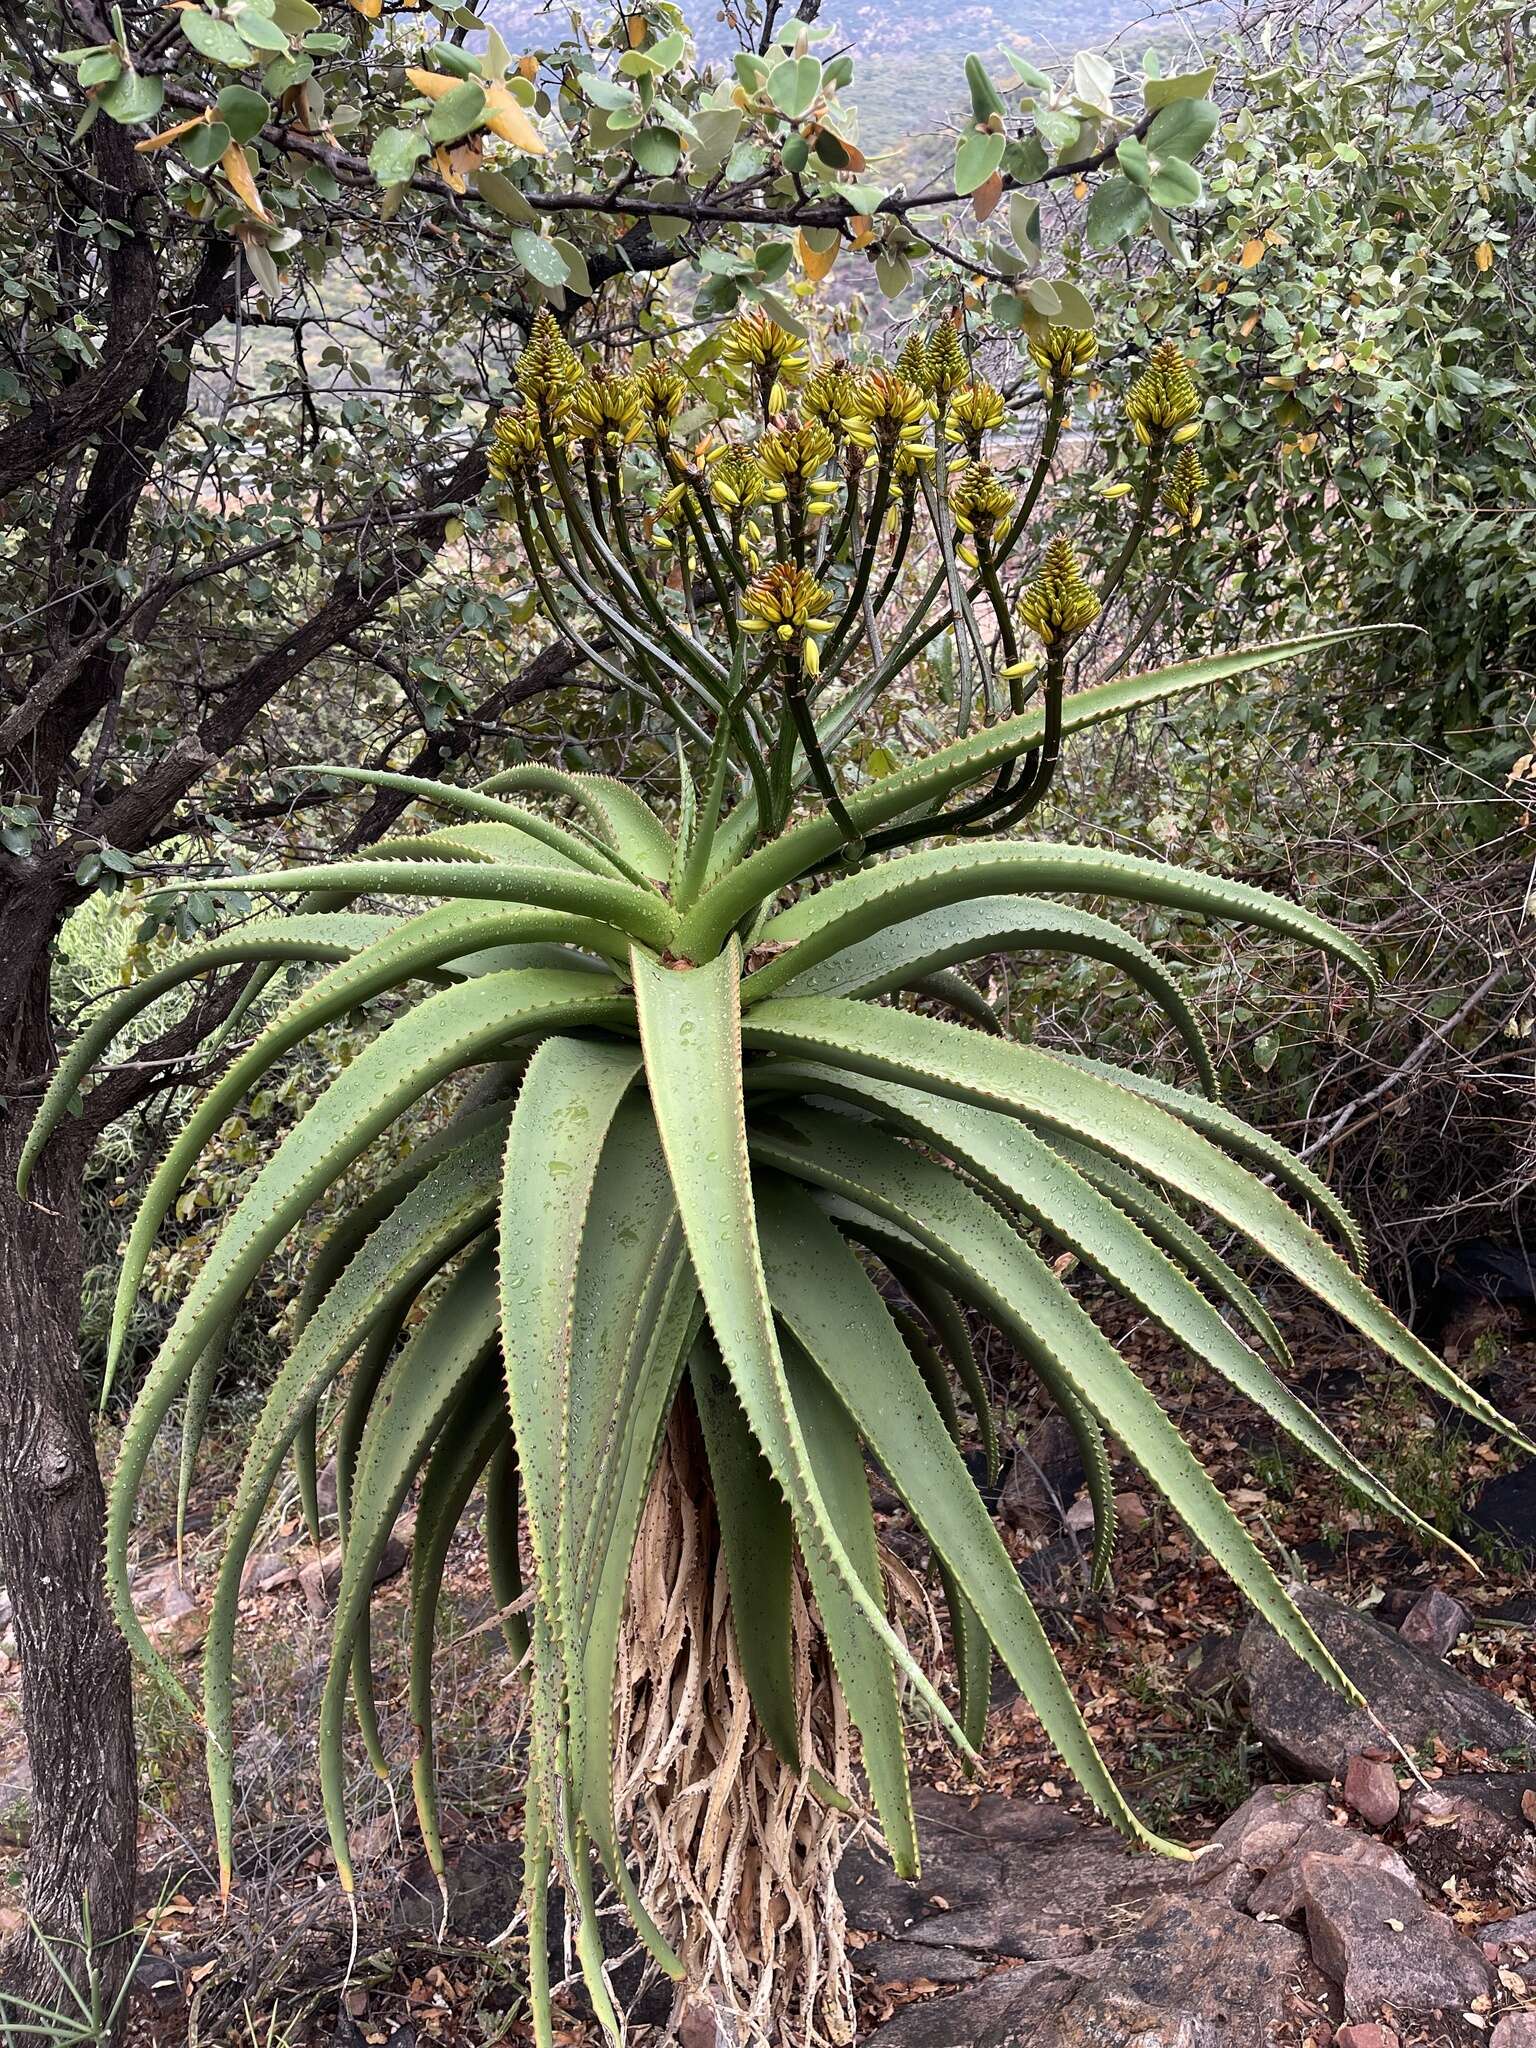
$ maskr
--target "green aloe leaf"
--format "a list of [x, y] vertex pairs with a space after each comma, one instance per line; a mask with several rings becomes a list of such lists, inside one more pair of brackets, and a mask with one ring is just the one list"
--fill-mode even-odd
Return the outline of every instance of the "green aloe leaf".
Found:
[[1035, 949], [1095, 959], [1126, 973], [1158, 1004], [1183, 1039], [1208, 1094], [1218, 1094], [1219, 1086], [1206, 1038], [1177, 981], [1146, 946], [1108, 920], [1074, 908], [1053, 904], [1023, 904], [1006, 897], [984, 897], [903, 919], [802, 969], [791, 954], [784, 989], [790, 994], [874, 997], [908, 985], [908, 976], [962, 960]]
[[1199, 915], [1237, 919], [1323, 949], [1374, 983], [1377, 973], [1364, 950], [1314, 913], [1251, 886], [1103, 848], [1010, 842], [998, 846], [945, 846], [902, 856], [812, 894], [766, 922], [758, 943], [785, 947], [746, 981], [744, 1002], [757, 1002], [782, 987], [792, 975], [895, 924], [988, 894], [1068, 891], [1150, 903]]
[[[1127, 1085], [1116, 1085], [1072, 1059], [971, 1032], [935, 1019], [828, 999], [779, 999], [746, 1013], [743, 1040], [754, 1047], [813, 1059], [1017, 1116], [1033, 1127], [1092, 1147], [1196, 1202], [1244, 1234], [1348, 1323], [1433, 1390], [1512, 1441], [1525, 1444], [1518, 1432], [1420, 1342], [1309, 1226], [1269, 1188], [1188, 1125]], [[1184, 1097], [1203, 1118], [1227, 1119], [1229, 1114], [1197, 1097]]]
[[[1307, 1622], [1172, 1423], [1069, 1292], [1006, 1219], [946, 1169], [873, 1127], [844, 1120], [840, 1130], [825, 1116], [808, 1122], [798, 1145], [778, 1136], [762, 1141], [764, 1159], [887, 1217], [925, 1246], [938, 1269], [1004, 1327], [1034, 1365], [1047, 1359], [1105, 1428], [1111, 1429], [1199, 1542], [1298, 1656], [1357, 1704], [1356, 1690]], [[918, 1519], [936, 1510], [926, 1493], [911, 1502]]]
[[673, 840], [655, 814], [634, 791], [612, 778], [564, 771], [541, 764], [528, 763], [489, 778], [479, 786], [485, 795], [526, 790], [571, 799], [592, 819], [602, 838], [631, 865], [657, 883], [668, 879], [674, 854]]
[[[867, 1620], [865, 1606], [850, 1598], [817, 1545], [806, 1550], [806, 1561], [832, 1660], [853, 1721], [859, 1731], [863, 1766], [894, 1869], [899, 1876], [917, 1877], [920, 1859], [905, 1745], [896, 1667]], [[792, 1336], [783, 1342], [786, 1376], [815, 1479], [860, 1578], [867, 1599], [884, 1609], [885, 1596], [862, 1444], [851, 1417]]]
[[[721, 875], [680, 923], [675, 950], [691, 960], [715, 954], [733, 928], [843, 844], [842, 832], [831, 816], [818, 812]], [[967, 784], [986, 779], [992, 772], [1040, 743], [1044, 728], [1044, 712], [1038, 707], [949, 746], [855, 794], [847, 806], [853, 826], [864, 835], [937, 801]], [[1231, 680], [1265, 667], [1296, 660], [1352, 637], [1359, 628], [1326, 631], [1232, 653], [1206, 657], [1100, 685], [1066, 699], [1062, 729], [1067, 735], [1165, 698]]]
[[691, 1381], [706, 1448], [732, 1607], [732, 1619], [737, 1652], [759, 1722], [784, 1766], [797, 1776], [801, 1769], [791, 1627], [793, 1531], [788, 1509], [752, 1433], [718, 1352], [698, 1349], [691, 1366]]
[[709, 965], [684, 971], [669, 969], [635, 951], [633, 972], [648, 1086], [689, 1249], [711, 1326], [752, 1429], [789, 1500], [803, 1550], [812, 1543], [824, 1549], [841, 1584], [958, 1745], [967, 1748], [958, 1725], [862, 1583], [817, 1487], [786, 1381], [757, 1244], [742, 1108], [739, 1003], [740, 951], [735, 943]]
[[[1057, 1748], [1101, 1811], [1135, 1839], [1153, 1840], [1129, 1807], [1103, 1764], [1033, 1607], [893, 1320], [869, 1277], [833, 1225], [813, 1205], [770, 1179], [762, 1185], [762, 1227], [778, 1311], [854, 1421], [915, 1518], [966, 1593]], [[841, 1157], [833, 1170], [844, 1184], [852, 1183]], [[768, 1140], [765, 1152], [796, 1150]]]

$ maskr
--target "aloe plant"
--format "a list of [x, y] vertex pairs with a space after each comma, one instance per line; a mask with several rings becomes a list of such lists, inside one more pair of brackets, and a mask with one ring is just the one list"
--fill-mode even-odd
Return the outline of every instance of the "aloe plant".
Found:
[[[1132, 1839], [1160, 1849], [1109, 1773], [959, 1451], [966, 1401], [996, 1469], [997, 1441], [969, 1334], [978, 1319], [1000, 1331], [1072, 1427], [1089, 1477], [1097, 1579], [1111, 1572], [1115, 1537], [1106, 1434], [1296, 1652], [1336, 1687], [1353, 1690], [1170, 1419], [1040, 1251], [1064, 1246], [1382, 1514], [1424, 1525], [1287, 1386], [1285, 1341], [1231, 1260], [1199, 1235], [1193, 1216], [1261, 1253], [1402, 1369], [1484, 1424], [1513, 1434], [1368, 1288], [1355, 1224], [1309, 1168], [1220, 1104], [1212, 1057], [1173, 973], [1086, 899], [1239, 921], [1322, 949], [1364, 982], [1373, 966], [1354, 941], [1308, 910], [1255, 888], [1093, 846], [955, 836], [1033, 808], [1070, 734], [1340, 641], [1339, 631], [1066, 690], [1066, 657], [1099, 610], [1077, 564], [1055, 543], [1019, 611], [1044, 648], [1040, 702], [1018, 704], [897, 773], [845, 790], [828, 757], [874, 695], [854, 669], [877, 547], [927, 499], [943, 564], [925, 602], [993, 602], [997, 633], [973, 640], [978, 705], [1027, 672], [1000, 579], [1017, 510], [976, 473], [991, 406], [883, 371], [845, 388], [827, 371], [814, 397], [844, 432], [840, 470], [800, 423], [773, 425], [802, 362], [789, 338], [748, 323], [737, 349], [765, 425], [725, 489], [672, 448], [681, 395], [664, 377], [588, 378], [551, 328], [535, 336], [527, 405], [498, 437], [516, 521], [541, 580], [563, 541], [586, 614], [562, 628], [626, 648], [646, 698], [672, 697], [683, 733], [712, 724], [701, 775], [667, 814], [604, 777], [525, 765], [469, 788], [338, 769], [454, 817], [357, 857], [246, 881], [298, 910], [255, 918], [119, 996], [77, 1042], [36, 1122], [22, 1179], [88, 1068], [130, 1016], [182, 981], [231, 965], [324, 967], [237, 1055], [195, 1107], [149, 1187], [124, 1258], [110, 1348], [115, 1367], [153, 1238], [205, 1144], [278, 1059], [368, 998], [399, 998], [396, 1019], [331, 1084], [263, 1164], [189, 1290], [131, 1411], [111, 1492], [108, 1567], [119, 1619], [141, 1660], [203, 1720], [223, 1883], [233, 1872], [233, 1651], [241, 1572], [284, 1459], [292, 1452], [313, 1515], [317, 1415], [335, 1389], [344, 1564], [320, 1714], [319, 1771], [339, 1876], [350, 1889], [342, 1743], [349, 1694], [372, 1758], [388, 1770], [372, 1697], [368, 1608], [375, 1564], [404, 1501], [420, 1489], [409, 1621], [415, 1798], [427, 1854], [444, 1869], [433, 1772], [431, 1676], [435, 1615], [448, 1543], [475, 1488], [485, 1486], [485, 1544], [511, 1650], [531, 1650], [525, 1834], [531, 1969], [538, 2040], [551, 2040], [544, 1913], [552, 1872], [564, 1886], [591, 1999], [617, 2038], [594, 1909], [594, 1858], [617, 1888], [658, 1965], [680, 1978], [676, 1936], [647, 1911], [614, 1816], [610, 1719], [635, 1534], [670, 1416], [696, 1410], [715, 1495], [738, 1654], [761, 1729], [789, 1774], [803, 1770], [789, 1613], [798, 1553], [861, 1748], [869, 1793], [898, 1871], [919, 1865], [902, 1727], [908, 1693], [969, 1753], [983, 1740], [992, 1656], [1000, 1655], [1094, 1805]], [[452, 1116], [346, 1216], [314, 1257], [291, 1350], [254, 1423], [227, 1528], [197, 1701], [145, 1639], [128, 1592], [136, 1502], [155, 1438], [190, 1389], [182, 1487], [189, 1483], [208, 1360], [264, 1262], [310, 1208], [402, 1115], [471, 1076]], [[1184, 1045], [1192, 1087], [1013, 1040], [958, 966], [996, 952], [1084, 956], [1130, 976]], [[886, 1613], [866, 1462], [879, 1466], [929, 1542], [951, 1619], [960, 1693], [954, 1711]], [[622, 520], [620, 464], [652, 405], [658, 503], [688, 561], [671, 589], [641, 579]], [[1190, 408], [1165, 360], [1130, 412], [1151, 464], [1187, 438]], [[700, 572], [722, 583], [719, 657], [682, 625]], [[1050, 416], [1085, 357], [1081, 335], [1040, 347]], [[869, 671], [899, 673], [919, 636], [909, 616]], [[962, 468], [941, 490], [943, 436], [922, 442], [923, 421], [951, 428]], [[751, 503], [776, 462], [785, 486], [749, 536]], [[818, 580], [838, 526], [846, 571], [835, 599]], [[574, 477], [575, 421], [593, 431], [586, 482]]]

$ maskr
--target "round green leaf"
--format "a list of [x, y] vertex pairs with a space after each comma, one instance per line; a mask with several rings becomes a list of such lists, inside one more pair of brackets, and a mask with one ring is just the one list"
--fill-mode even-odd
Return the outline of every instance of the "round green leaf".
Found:
[[247, 6], [238, 11], [236, 18], [238, 31], [245, 40], [257, 49], [271, 53], [283, 53], [289, 48], [288, 35], [275, 21], [252, 6]]
[[1133, 136], [1127, 136], [1119, 144], [1116, 153], [1116, 159], [1121, 171], [1136, 184], [1144, 188], [1149, 184], [1152, 176], [1152, 166], [1146, 146]]
[[387, 186], [402, 183], [410, 178], [419, 162], [428, 154], [429, 145], [419, 127], [401, 128], [385, 129], [374, 142], [369, 159], [370, 168], [381, 185]]
[[1150, 198], [1156, 205], [1166, 208], [1197, 206], [1203, 198], [1203, 182], [1198, 171], [1176, 158], [1170, 158], [1162, 163], [1151, 179], [1148, 188]]
[[788, 118], [797, 119], [803, 116], [814, 103], [822, 81], [822, 67], [816, 58], [808, 56], [787, 58], [775, 66], [768, 76], [766, 90], [775, 107]]
[[248, 66], [253, 60], [252, 50], [245, 38], [230, 22], [210, 16], [201, 9], [195, 7], [181, 10], [177, 17], [182, 34], [198, 52], [214, 61], [232, 68]]
[[1093, 193], [1086, 210], [1086, 233], [1090, 246], [1096, 249], [1106, 249], [1139, 231], [1151, 217], [1147, 194], [1124, 177], [1114, 177], [1101, 184]]
[[102, 91], [99, 103], [116, 122], [126, 125], [152, 120], [158, 113], [164, 100], [164, 86], [161, 78], [144, 76], [132, 70], [124, 70], [115, 82]]
[[242, 85], [233, 85], [225, 88], [219, 95], [216, 104], [217, 115], [235, 140], [244, 143], [255, 137], [271, 117], [271, 107], [262, 95]]
[[232, 140], [229, 129], [221, 122], [214, 122], [200, 126], [189, 133], [181, 145], [183, 155], [194, 168], [205, 170], [212, 169], [219, 163]]
[[973, 193], [991, 177], [1001, 166], [1006, 148], [1006, 139], [1002, 135], [989, 133], [973, 133], [963, 139], [957, 151], [955, 170], [955, 187], [961, 197]]
[[123, 67], [120, 59], [113, 50], [92, 51], [80, 62], [77, 76], [81, 88], [89, 88], [111, 83], [120, 75]]
[[1209, 99], [1188, 99], [1177, 101], [1157, 114], [1148, 133], [1147, 146], [1158, 158], [1176, 157], [1187, 163], [1191, 163], [1220, 126], [1221, 114], [1219, 107]]
[[517, 227], [510, 232], [509, 241], [519, 263], [535, 281], [551, 289], [565, 285], [570, 279], [566, 264], [559, 251], [535, 230], [527, 227]]
[[637, 131], [632, 140], [631, 147], [637, 166], [649, 176], [666, 178], [676, 169], [681, 157], [681, 144], [676, 134], [663, 126], [649, 126]]
[[460, 140], [480, 125], [485, 115], [486, 97], [483, 87], [476, 82], [467, 80], [455, 87], [435, 103], [426, 121], [426, 132], [432, 142], [449, 145]]

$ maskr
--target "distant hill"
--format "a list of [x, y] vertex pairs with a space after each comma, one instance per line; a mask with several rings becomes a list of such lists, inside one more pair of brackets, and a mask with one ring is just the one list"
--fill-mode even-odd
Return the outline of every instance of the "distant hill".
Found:
[[[1189, 33], [1163, 9], [1153, 13], [1134, 0], [975, 0], [945, 6], [938, 0], [827, 0], [819, 21], [832, 32], [818, 47], [819, 54], [850, 48], [858, 61], [852, 97], [861, 115], [861, 140], [867, 150], [882, 150], [933, 133], [965, 107], [961, 68], [966, 51], [976, 50], [990, 57], [1011, 46], [1046, 64], [1084, 47], [1101, 47], [1115, 40], [1137, 52], [1153, 39], [1177, 46]], [[492, 0], [486, 11], [513, 50], [550, 42], [563, 32], [569, 15], [564, 5], [539, 6], [527, 0]], [[702, 8], [693, 17], [703, 60], [726, 64], [740, 43], [718, 13], [705, 20]], [[1187, 22], [1215, 16], [1215, 6], [1197, 4], [1184, 12]]]

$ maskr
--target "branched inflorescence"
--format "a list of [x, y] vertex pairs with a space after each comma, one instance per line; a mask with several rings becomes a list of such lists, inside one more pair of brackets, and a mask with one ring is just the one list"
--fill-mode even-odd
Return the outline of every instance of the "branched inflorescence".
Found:
[[[583, 362], [547, 309], [538, 315], [515, 373], [522, 400], [496, 422], [489, 459], [551, 623], [647, 716], [698, 744], [718, 739], [735, 774], [753, 785], [765, 836], [781, 829], [805, 785], [836, 788], [828, 756], [859, 715], [940, 638], [952, 638], [962, 679], [958, 729], [992, 713], [1003, 691], [1016, 712], [1036, 686], [1058, 699], [1065, 686], [1065, 651], [1101, 613], [1150, 536], [1160, 502], [1176, 543], [1198, 526], [1203, 472], [1189, 441], [1198, 430], [1199, 400], [1181, 350], [1162, 343], [1124, 393], [1142, 478], [1111, 484], [1110, 495], [1134, 495], [1121, 556], [1097, 577], [1062, 542], [1030, 546], [1073, 396], [1099, 355], [1093, 333], [1060, 325], [1039, 329], [1026, 342], [1045, 413], [1033, 438], [1014, 409], [998, 345], [985, 375], [950, 317], [906, 337], [895, 360], [815, 360], [810, 344], [753, 307], [692, 357]], [[1049, 751], [1027, 775], [1014, 763], [954, 822], [965, 831], [1039, 803], [1055, 766]], [[1040, 676], [1020, 644], [1031, 633], [1046, 652]], [[753, 660], [736, 684], [729, 679], [744, 646]], [[622, 665], [604, 651], [615, 631], [623, 637]], [[758, 701], [774, 678], [788, 686]]]

